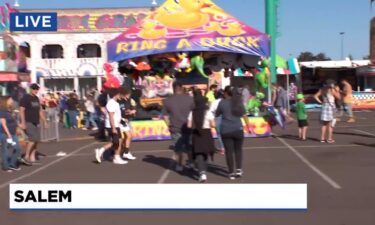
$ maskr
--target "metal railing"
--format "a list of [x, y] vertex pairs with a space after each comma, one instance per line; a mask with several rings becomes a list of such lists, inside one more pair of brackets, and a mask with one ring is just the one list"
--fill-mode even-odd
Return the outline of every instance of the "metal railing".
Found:
[[59, 119], [58, 110], [56, 109], [48, 109], [48, 111], [45, 111], [45, 117], [48, 122], [48, 126], [47, 127], [43, 124], [41, 125], [40, 130], [41, 138], [41, 142], [58, 141], [60, 140], [59, 123]]

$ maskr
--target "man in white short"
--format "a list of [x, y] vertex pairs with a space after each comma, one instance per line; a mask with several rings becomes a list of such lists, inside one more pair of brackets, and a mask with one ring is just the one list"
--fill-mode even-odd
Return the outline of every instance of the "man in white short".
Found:
[[119, 145], [120, 143], [120, 135], [121, 133], [120, 128], [121, 118], [122, 120], [121, 113], [120, 104], [116, 101], [119, 99], [119, 89], [109, 89], [108, 92], [110, 99], [107, 103], [106, 106], [107, 113], [105, 121], [105, 126], [108, 134], [112, 141], [101, 148], [95, 150], [95, 156], [98, 163], [101, 163], [104, 152], [108, 150], [113, 149], [115, 153], [113, 159], [113, 163], [123, 165], [129, 163], [121, 158], [121, 149]]

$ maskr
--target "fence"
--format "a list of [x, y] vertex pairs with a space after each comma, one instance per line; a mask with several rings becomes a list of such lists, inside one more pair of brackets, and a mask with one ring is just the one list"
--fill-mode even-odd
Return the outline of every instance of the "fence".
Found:
[[60, 137], [59, 128], [59, 117], [58, 110], [54, 109], [48, 109], [48, 111], [44, 111], [46, 120], [48, 121], [48, 127], [46, 128], [43, 123], [41, 127], [40, 126], [41, 142], [55, 141], [59, 141]]

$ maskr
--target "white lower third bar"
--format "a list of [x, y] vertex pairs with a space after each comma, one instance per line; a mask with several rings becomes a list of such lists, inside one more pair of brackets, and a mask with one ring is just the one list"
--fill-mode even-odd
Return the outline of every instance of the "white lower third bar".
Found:
[[56, 210], [61, 209], [98, 209], [109, 210], [113, 209], [136, 210], [246, 210], [307, 210], [307, 184], [10, 184], [9, 193], [9, 205], [10, 209], [52, 209]]

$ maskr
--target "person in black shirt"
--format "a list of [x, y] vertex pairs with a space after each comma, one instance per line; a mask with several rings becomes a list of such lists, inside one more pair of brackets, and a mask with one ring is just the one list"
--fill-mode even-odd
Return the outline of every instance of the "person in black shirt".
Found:
[[42, 120], [46, 128], [49, 126], [45, 118], [45, 116], [41, 108], [40, 101], [37, 95], [40, 89], [39, 85], [34, 83], [30, 86], [31, 92], [30, 94], [26, 94], [20, 101], [20, 118], [21, 120], [20, 127], [25, 130], [25, 132], [28, 137], [28, 142], [25, 155], [23, 161], [25, 164], [30, 165], [36, 161], [36, 151], [37, 145], [40, 140], [40, 130], [39, 128], [40, 120]]
[[97, 101], [97, 114], [99, 119], [98, 124], [98, 131], [96, 135], [96, 139], [102, 141], [106, 141], [105, 124], [106, 108], [105, 108], [107, 103], [108, 97], [107, 93], [103, 90], [102, 90], [100, 95], [98, 96]]
[[15, 170], [20, 170], [18, 164], [18, 160], [21, 155], [21, 149], [19, 143], [18, 138], [16, 134], [17, 123], [11, 111], [12, 110], [13, 102], [12, 98], [8, 96], [0, 96], [0, 120], [1, 124], [0, 129], [0, 141], [2, 148], [2, 152], [1, 156], [2, 160], [2, 169], [7, 172], [11, 172]]
[[77, 127], [77, 119], [78, 113], [77, 109], [78, 105], [78, 101], [75, 93], [71, 93], [68, 100], [67, 99], [66, 105], [67, 103], [67, 107], [69, 118], [70, 124], [70, 128], [76, 129]]
[[131, 90], [121, 87], [120, 90], [120, 98], [117, 102], [121, 105], [120, 106], [122, 117], [122, 121], [120, 129], [122, 133], [122, 140], [121, 147], [122, 147], [124, 151], [123, 158], [130, 160], [135, 160], [136, 158], [131, 154], [130, 149], [132, 138], [131, 131], [132, 133], [130, 122], [131, 118], [136, 114], [135, 104], [133, 100], [131, 98]]

